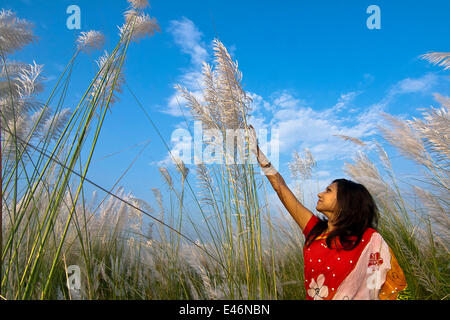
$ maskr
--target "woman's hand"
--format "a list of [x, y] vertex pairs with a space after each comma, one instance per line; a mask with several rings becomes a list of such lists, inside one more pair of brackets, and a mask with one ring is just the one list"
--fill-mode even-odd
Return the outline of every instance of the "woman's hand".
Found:
[[291, 191], [280, 174], [277, 171], [271, 164], [269, 160], [259, 148], [255, 130], [250, 124], [249, 129], [249, 136], [250, 150], [255, 154], [264, 174], [265, 174], [283, 204], [303, 231], [313, 214], [299, 202], [295, 196]]
[[249, 139], [250, 145], [249, 147], [251, 151], [255, 154], [258, 162], [262, 168], [262, 172], [263, 171], [265, 175], [273, 175], [277, 173], [275, 169], [272, 165], [270, 161], [260, 149], [258, 144], [258, 140], [256, 135], [256, 131], [251, 124], [249, 127]]

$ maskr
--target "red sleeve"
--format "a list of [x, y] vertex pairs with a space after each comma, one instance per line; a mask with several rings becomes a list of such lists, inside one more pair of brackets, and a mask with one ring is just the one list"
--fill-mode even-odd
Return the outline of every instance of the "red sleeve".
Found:
[[312, 215], [312, 216], [309, 220], [307, 224], [303, 230], [303, 233], [306, 238], [307, 236], [311, 230], [320, 220], [319, 218], [318, 218], [314, 215]]

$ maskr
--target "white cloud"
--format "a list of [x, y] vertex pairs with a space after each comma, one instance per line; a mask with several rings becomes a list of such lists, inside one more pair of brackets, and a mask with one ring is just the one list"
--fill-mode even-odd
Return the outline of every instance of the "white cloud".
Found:
[[170, 155], [167, 155], [164, 159], [156, 161], [153, 161], [149, 163], [149, 165], [159, 167], [167, 167], [171, 164], [173, 163], [173, 162], [170, 157]]
[[277, 108], [293, 109], [293, 108], [297, 107], [305, 102], [296, 98], [290, 93], [286, 90], [282, 90], [284, 91], [277, 92], [272, 95], [273, 105]]
[[430, 90], [433, 85], [437, 83], [437, 75], [429, 73], [419, 78], [407, 78], [398, 82], [392, 91], [397, 94], [402, 94], [420, 92], [425, 92]]
[[[179, 46], [182, 52], [189, 55], [191, 58], [191, 66], [183, 73], [178, 78], [177, 83], [191, 91], [196, 98], [201, 100], [202, 73], [202, 63], [208, 59], [208, 53], [205, 45], [202, 40], [203, 35], [198, 29], [192, 21], [185, 17], [180, 20], [174, 20], [170, 21], [169, 32], [173, 35], [175, 43]], [[176, 117], [181, 117], [192, 118], [190, 111], [186, 106], [187, 102], [175, 88], [175, 92], [167, 99], [167, 107], [158, 111]]]
[[376, 124], [379, 120], [380, 105], [374, 105], [361, 113], [355, 113], [351, 118], [339, 116], [338, 111], [347, 111], [351, 103], [360, 92], [351, 92], [341, 94], [336, 104], [324, 110], [315, 110], [307, 106], [306, 102], [297, 98], [286, 90], [270, 96], [273, 100], [269, 103], [258, 95], [257, 105], [264, 106], [268, 104], [273, 107], [265, 107], [266, 111], [270, 109], [271, 113], [268, 117], [269, 123], [267, 129], [277, 128], [279, 132], [279, 148], [280, 154], [289, 152], [289, 155], [294, 150], [301, 151], [305, 148], [309, 148], [317, 161], [329, 161], [339, 159], [348, 159], [361, 147], [345, 141], [334, 135], [345, 135], [364, 140], [374, 134], [376, 129]]
[[[177, 90], [169, 97], [167, 105], [167, 109], [162, 109], [158, 111], [176, 117], [181, 117], [183, 116], [191, 120], [192, 116], [190, 110], [187, 106], [187, 101]], [[199, 101], [203, 101], [202, 92], [201, 90], [194, 90], [196, 91], [191, 91], [192, 95]]]
[[187, 100], [178, 93], [174, 93], [168, 100], [168, 104], [167, 106], [168, 108], [163, 110], [159, 110], [163, 113], [165, 113], [176, 117], [180, 117], [184, 115], [186, 116], [188, 113], [188, 111], [186, 107]]
[[[191, 65], [177, 78], [177, 83], [184, 87], [194, 95], [199, 101], [203, 101], [201, 88], [202, 84], [202, 63], [208, 59], [208, 53], [205, 45], [202, 39], [203, 35], [191, 20], [185, 17], [180, 20], [174, 20], [170, 21], [169, 32], [173, 35], [175, 43], [180, 47], [181, 51], [191, 57]], [[167, 105], [159, 110], [162, 113], [168, 114], [175, 117], [184, 117], [188, 120], [193, 118], [187, 105], [187, 101], [174, 87], [174, 92], [167, 100]], [[177, 151], [186, 150], [190, 142], [184, 141], [171, 141], [171, 151], [177, 153]], [[168, 151], [164, 159], [150, 163], [151, 165], [166, 166], [173, 165], [172, 156]], [[185, 123], [180, 127], [178, 124], [178, 128], [185, 128]]]
[[203, 80], [203, 75], [201, 70], [200, 70], [194, 69], [196, 70], [189, 71], [180, 76], [180, 81], [182, 85], [190, 89], [191, 90], [197, 90], [201, 89]]
[[263, 99], [263, 97], [255, 93], [251, 92], [246, 92], [247, 96], [249, 96], [252, 100], [251, 107], [253, 111], [252, 114], [258, 114], [262, 112], [263, 111], [268, 111], [272, 112], [274, 110], [274, 106], [273, 106], [268, 102]]
[[330, 109], [337, 112], [344, 110], [343, 109], [347, 108], [350, 103], [354, 100], [356, 96], [360, 94], [362, 92], [348, 92], [350, 93], [345, 93], [341, 94], [340, 98], [339, 98], [337, 103]]
[[386, 95], [378, 104], [384, 108], [388, 105], [393, 102], [395, 98], [401, 95], [416, 93], [428, 93], [438, 81], [438, 76], [432, 73], [428, 73], [418, 78], [406, 78], [399, 81], [390, 88]]
[[208, 55], [204, 44], [201, 39], [202, 39], [203, 33], [198, 30], [198, 29], [192, 21], [185, 17], [180, 20], [174, 20], [170, 21], [169, 31], [174, 37], [175, 43], [181, 47], [183, 53], [190, 55], [192, 64], [195, 65], [201, 65], [203, 61], [207, 60]]

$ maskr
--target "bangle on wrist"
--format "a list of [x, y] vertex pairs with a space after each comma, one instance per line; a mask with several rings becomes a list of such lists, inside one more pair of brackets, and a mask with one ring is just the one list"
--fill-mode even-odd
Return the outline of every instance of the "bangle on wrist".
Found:
[[261, 164], [260, 166], [263, 168], [267, 168], [271, 166], [271, 162], [269, 162], [263, 165]]

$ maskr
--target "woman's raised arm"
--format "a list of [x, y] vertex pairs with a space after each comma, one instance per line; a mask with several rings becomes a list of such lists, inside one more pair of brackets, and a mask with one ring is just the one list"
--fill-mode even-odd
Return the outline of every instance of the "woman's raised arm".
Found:
[[312, 217], [313, 213], [301, 204], [289, 188], [282, 177], [279, 172], [270, 175], [266, 175], [272, 186], [276, 192], [281, 201], [287, 210], [291, 215], [303, 231], [310, 218]]
[[251, 148], [256, 154], [257, 159], [264, 173], [267, 177], [273, 188], [276, 192], [281, 201], [287, 210], [291, 215], [303, 231], [306, 226], [313, 213], [301, 204], [289, 188], [280, 174], [271, 164], [265, 155], [259, 148], [256, 137], [256, 133], [253, 127], [250, 126], [251, 135], [250, 136], [252, 140], [253, 148]]

